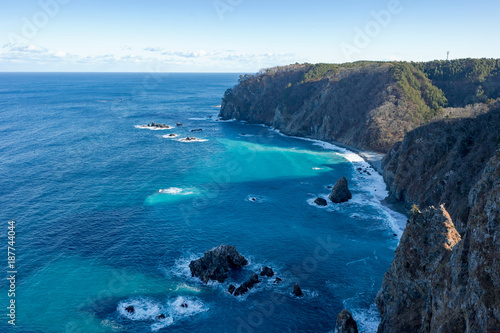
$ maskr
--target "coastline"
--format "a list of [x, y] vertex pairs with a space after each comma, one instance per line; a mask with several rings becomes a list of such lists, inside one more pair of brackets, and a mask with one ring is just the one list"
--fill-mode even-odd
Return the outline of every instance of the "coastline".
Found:
[[[282, 136], [318, 143], [325, 148], [330, 149], [338, 153], [343, 154], [342, 149], [343, 150], [356, 156], [360, 159], [353, 159], [345, 155], [342, 156], [353, 164], [357, 162], [363, 161], [376, 172], [376, 175], [371, 174], [371, 177], [380, 177], [381, 182], [384, 184], [386, 190], [373, 193], [377, 199], [380, 205], [387, 214], [389, 214], [391, 222], [389, 222], [390, 228], [397, 235], [398, 241], [401, 237], [403, 232], [406, 227], [406, 223], [408, 219], [408, 213], [403, 204], [392, 202], [387, 189], [387, 184], [383, 178], [383, 171], [381, 165], [384, 154], [366, 150], [362, 150], [340, 143], [333, 141], [325, 141], [318, 139], [286, 134], [271, 126], [264, 124], [259, 124], [251, 123], [234, 119], [223, 120], [218, 117], [216, 118], [222, 122], [237, 122], [248, 125], [255, 125], [267, 128]], [[384, 196], [380, 196], [383, 191], [388, 193]], [[400, 225], [395, 221], [401, 220]], [[404, 223], [402, 220], [403, 215], [404, 217]]]

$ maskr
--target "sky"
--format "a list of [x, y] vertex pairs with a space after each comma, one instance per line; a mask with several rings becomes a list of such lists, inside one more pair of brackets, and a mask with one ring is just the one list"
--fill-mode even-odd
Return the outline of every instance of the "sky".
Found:
[[500, 0], [465, 1], [395, 0], [286, 0], [23, 0], [10, 1], [0, 0], [0, 71], [97, 72], [220, 72], [253, 73], [263, 68], [294, 63], [341, 63], [362, 60], [387, 60], [425, 61], [447, 58], [448, 50], [450, 59], [473, 57], [500, 58], [500, 19]]

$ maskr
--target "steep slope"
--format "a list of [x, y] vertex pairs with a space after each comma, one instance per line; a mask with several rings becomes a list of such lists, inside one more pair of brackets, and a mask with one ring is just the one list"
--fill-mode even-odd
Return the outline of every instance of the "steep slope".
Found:
[[482, 171], [493, 154], [499, 142], [500, 132], [500, 103], [493, 103], [489, 113], [473, 118], [458, 119], [437, 121], [425, 126], [418, 128], [407, 134], [403, 141], [396, 143], [386, 155], [382, 163], [384, 177], [391, 195], [394, 199], [406, 203], [408, 208], [413, 204], [425, 206], [445, 204], [452, 217], [459, 232], [463, 233], [470, 208], [467, 204], [467, 195], [479, 178]]
[[306, 64], [274, 68], [263, 71], [254, 76], [242, 76], [238, 85], [225, 93], [220, 114], [221, 119], [235, 119], [272, 126], [287, 134], [340, 142], [357, 148], [385, 152], [396, 142], [402, 140], [407, 132], [441, 113], [446, 100], [441, 91], [433, 85], [420, 70], [408, 63], [359, 62], [350, 64], [331, 65], [323, 64], [314, 65]]
[[392, 264], [385, 276], [382, 287], [377, 297], [376, 302], [381, 314], [381, 322], [378, 332], [500, 332], [500, 150], [487, 163], [479, 179], [469, 192], [467, 205], [471, 209], [461, 238], [457, 232], [449, 215], [444, 208], [428, 208], [422, 212], [415, 210], [412, 218], [408, 223]]

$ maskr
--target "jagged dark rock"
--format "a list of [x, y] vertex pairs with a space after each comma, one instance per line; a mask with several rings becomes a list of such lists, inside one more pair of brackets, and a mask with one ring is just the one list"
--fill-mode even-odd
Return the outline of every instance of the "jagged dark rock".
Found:
[[236, 287], [232, 284], [230, 284], [228, 288], [228, 292], [231, 294], [233, 294], [236, 289]]
[[329, 195], [329, 199], [334, 203], [340, 203], [345, 202], [351, 199], [352, 195], [348, 187], [348, 183], [346, 178], [342, 176], [337, 182], [333, 188], [331, 194]]
[[179, 122], [177, 122], [176, 126], [180, 126], [179, 127], [184, 125]]
[[303, 293], [299, 285], [296, 283], [293, 288], [293, 292], [291, 293], [297, 297], [302, 297], [303, 295]]
[[233, 294], [235, 296], [240, 296], [248, 292], [248, 288], [246, 286], [242, 285], [241, 285], [237, 288], [236, 289]]
[[250, 279], [246, 281], [235, 290], [233, 295], [236, 296], [240, 296], [244, 294], [254, 287], [257, 284], [261, 282], [259, 279], [257, 274], [253, 273], [250, 278]]
[[319, 197], [315, 199], [314, 202], [315, 203], [320, 206], [327, 206], [327, 201], [323, 198]]
[[129, 313], [134, 313], [135, 311], [135, 310], [134, 306], [131, 305], [125, 308], [125, 310]]
[[163, 320], [167, 317], [163, 314], [161, 314], [156, 317], [158, 320]]
[[242, 255], [240, 255], [234, 246], [226, 245], [221, 245], [206, 252], [203, 257], [192, 261], [189, 266], [193, 277], [199, 277], [202, 281], [206, 283], [210, 280], [214, 280], [222, 283], [228, 276], [229, 269], [238, 269], [249, 263]]
[[188, 308], [188, 304], [186, 303], [182, 303], [181, 306], [183, 308]]
[[266, 266], [264, 267], [263, 267], [261, 272], [260, 275], [263, 276], [270, 277], [274, 276], [274, 270], [273, 272], [272, 268]]
[[358, 333], [357, 323], [356, 322], [353, 318], [350, 312], [345, 309], [344, 309], [338, 314], [337, 319], [335, 333]]
[[278, 277], [277, 276], [274, 282], [272, 283], [277, 284], [278, 284], [282, 282], [282, 279]]

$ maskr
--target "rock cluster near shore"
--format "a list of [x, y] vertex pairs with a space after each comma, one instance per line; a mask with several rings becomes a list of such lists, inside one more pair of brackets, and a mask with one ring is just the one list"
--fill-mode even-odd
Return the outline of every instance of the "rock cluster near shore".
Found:
[[350, 312], [345, 309], [343, 309], [338, 315], [336, 324], [335, 333], [358, 333], [357, 323], [356, 322], [352, 316]]

